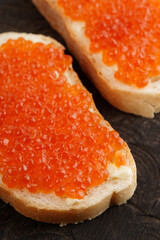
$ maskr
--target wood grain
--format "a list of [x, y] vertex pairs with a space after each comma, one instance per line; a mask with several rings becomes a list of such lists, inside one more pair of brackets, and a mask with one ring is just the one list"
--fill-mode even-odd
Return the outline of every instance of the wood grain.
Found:
[[[93, 95], [97, 107], [103, 115], [128, 143], [131, 149], [137, 165], [138, 171], [138, 187], [133, 197], [128, 203], [118, 207], [112, 207], [100, 216], [91, 221], [85, 221], [84, 223], [76, 225], [70, 225], [62, 228], [56, 225], [40, 223], [24, 217], [18, 213], [11, 207], [0, 200], [0, 240], [30, 240], [34, 239], [39, 240], [87, 240], [160, 240], [160, 113], [153, 119], [147, 119], [128, 114], [121, 112], [114, 108], [102, 98], [86, 76], [84, 75], [75, 59], [74, 60], [74, 68], [78, 73], [83, 83]], [[23, 32], [41, 33], [55, 38], [59, 41], [65, 44], [62, 38], [55, 32], [38, 12], [32, 4], [30, 0], [0, 0], [0, 32], [13, 31]]]

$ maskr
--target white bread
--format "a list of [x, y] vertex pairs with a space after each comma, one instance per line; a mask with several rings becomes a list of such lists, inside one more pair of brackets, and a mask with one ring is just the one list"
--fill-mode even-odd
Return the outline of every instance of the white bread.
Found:
[[[136, 177], [136, 167], [135, 163], [128, 146], [126, 143], [123, 150], [125, 155], [128, 169], [130, 170], [130, 174], [126, 176], [114, 177], [109, 179], [102, 184], [96, 187], [91, 188], [87, 193], [83, 200], [74, 200], [67, 198], [62, 198], [57, 196], [53, 193], [49, 194], [35, 193], [31, 193], [26, 189], [9, 189], [0, 179], [0, 196], [6, 203], [10, 203], [17, 211], [26, 216], [35, 219], [39, 221], [53, 223], [58, 223], [62, 225], [69, 223], [74, 223], [82, 221], [86, 219], [91, 219], [97, 216], [107, 209], [111, 204], [115, 204], [119, 205], [127, 201], [133, 194], [135, 190], [137, 182]], [[0, 34], [0, 45], [4, 43], [9, 39], [16, 39], [22, 37], [27, 40], [30, 40], [34, 42], [42, 42], [46, 44], [53, 43], [55, 47], [60, 47], [64, 48], [61, 44], [49, 37], [46, 37], [42, 35], [38, 35], [21, 33], [15, 33], [11, 32], [9, 33]], [[79, 79], [76, 73], [73, 70], [71, 65], [66, 71], [65, 74], [67, 76], [67, 80], [72, 84], [79, 83], [83, 89], [84, 88]], [[104, 120], [101, 115], [102, 120], [101, 123], [111, 129], [112, 129], [108, 122]], [[99, 113], [94, 104], [93, 101], [90, 110]]]
[[154, 113], [160, 112], [160, 78], [159, 76], [149, 79], [149, 84], [145, 87], [141, 89], [134, 86], [130, 86], [119, 81], [114, 78], [114, 74], [116, 70], [116, 65], [109, 67], [103, 63], [101, 53], [97, 54], [91, 53], [89, 49], [89, 39], [84, 35], [85, 27], [85, 23], [78, 21], [74, 21], [65, 15], [63, 9], [59, 7], [56, 0], [33, 0], [33, 2], [39, 10], [48, 21], [54, 29], [62, 35], [66, 42], [70, 50], [75, 56], [78, 60], [83, 70], [91, 79], [95, 85], [99, 90], [104, 98], [106, 98], [112, 105], [121, 110], [126, 112], [135, 114], [150, 118], [154, 117]]

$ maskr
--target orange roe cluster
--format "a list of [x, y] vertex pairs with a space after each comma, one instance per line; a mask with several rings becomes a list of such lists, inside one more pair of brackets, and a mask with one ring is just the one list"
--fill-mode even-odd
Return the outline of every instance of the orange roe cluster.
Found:
[[[106, 180], [108, 176], [107, 167], [108, 162], [114, 162], [115, 153], [124, 147], [124, 143], [117, 132], [111, 131], [106, 127], [101, 126], [101, 122], [102, 118], [98, 115], [89, 111], [91, 103], [91, 96], [82, 86], [77, 84], [74, 85], [68, 84], [64, 73], [72, 61], [71, 57], [64, 54], [64, 51], [60, 48], [56, 49], [52, 44], [46, 45], [39, 43], [34, 43], [20, 38], [16, 40], [9, 40], [0, 47], [0, 135], [0, 174], [2, 174], [2, 181], [10, 188], [26, 188], [32, 193], [39, 192], [48, 193], [55, 192], [56, 195], [79, 199], [84, 198], [87, 190], [92, 187], [100, 184]], [[120, 165], [125, 164], [125, 161], [120, 161]]]
[[126, 84], [135, 86], [139, 88], [145, 87], [148, 83], [148, 78], [160, 75], [160, 0], [86, 0], [58, 0], [59, 5], [64, 9], [65, 14], [74, 20], [85, 22], [86, 26], [85, 31], [86, 36], [90, 39], [90, 51], [93, 53], [98, 53], [102, 52], [102, 58], [104, 63], [109, 66], [117, 65], [117, 70], [115, 73], [115, 78]]

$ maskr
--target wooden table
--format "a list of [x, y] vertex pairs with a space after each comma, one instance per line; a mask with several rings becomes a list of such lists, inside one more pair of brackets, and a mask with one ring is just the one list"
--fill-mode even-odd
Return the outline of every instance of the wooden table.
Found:
[[[94, 220], [75, 225], [71, 224], [62, 228], [57, 225], [40, 223], [30, 219], [26, 218], [18, 213], [11, 207], [0, 200], [0, 240], [58, 240], [125, 240], [156, 240], [160, 239], [160, 113], [153, 119], [147, 119], [124, 113], [115, 109], [107, 101], [103, 99], [86, 76], [82, 72], [76, 60], [74, 58], [74, 68], [78, 73], [83, 83], [92, 94], [97, 107], [101, 113], [129, 144], [136, 162], [138, 171], [138, 187], [133, 197], [128, 202], [128, 203], [118, 207], [116, 206], [112, 207]], [[63, 40], [49, 25], [32, 4], [30, 0], [0, 0], [0, 32], [10, 31], [40, 33], [53, 37], [65, 44]]]

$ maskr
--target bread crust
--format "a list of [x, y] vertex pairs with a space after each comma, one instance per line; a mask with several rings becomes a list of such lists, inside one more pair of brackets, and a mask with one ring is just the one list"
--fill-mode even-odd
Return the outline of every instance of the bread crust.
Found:
[[[104, 211], [111, 205], [114, 204], [119, 205], [127, 201], [133, 194], [135, 190], [137, 184], [137, 180], [136, 167], [134, 160], [127, 144], [125, 143], [124, 149], [126, 156], [127, 161], [127, 165], [131, 168], [132, 172], [131, 176], [125, 179], [114, 179], [108, 180], [102, 184], [96, 187], [91, 188], [87, 193], [84, 199], [76, 202], [72, 204], [67, 204], [67, 199], [58, 197], [54, 193], [50, 194], [35, 193], [31, 193], [26, 189], [9, 189], [0, 179], [0, 196], [5, 202], [10, 204], [19, 212], [25, 216], [32, 218], [39, 221], [51, 223], [58, 223], [62, 225], [66, 225], [68, 223], [72, 223], [81, 222], [87, 219], [91, 219], [99, 215]], [[49, 37], [46, 37], [42, 35], [38, 35], [21, 33], [13, 33], [11, 32], [9, 33], [0, 34], [0, 44], [4, 43], [10, 38], [15, 39], [19, 37], [23, 37], [27, 40], [31, 40], [35, 42], [53, 43], [55, 47], [64, 47], [55, 40]], [[84, 88], [77, 75], [73, 70], [71, 65], [67, 70], [67, 74], [74, 84], [76, 83], [81, 85]], [[101, 115], [102, 119], [103, 125], [105, 124], [108, 128], [113, 129], [108, 122], [104, 120]], [[100, 115], [100, 114], [96, 108], [94, 102], [92, 102], [92, 108], [96, 113]]]
[[[35, 5], [45, 18], [46, 18], [53, 28], [61, 34], [65, 40], [69, 49], [72, 52], [79, 62], [83, 70], [89, 77], [93, 82], [100, 92], [104, 98], [108, 100], [112, 105], [121, 110], [126, 112], [135, 114], [150, 118], [153, 118], [155, 113], [160, 111], [160, 76], [150, 79], [149, 78], [149, 83], [145, 88], [140, 89], [134, 86], [130, 86], [123, 83], [119, 81], [114, 78], [115, 68], [117, 66], [108, 67], [103, 63], [102, 59], [101, 54], [92, 54], [89, 49], [89, 40], [85, 36], [84, 31], [85, 25], [81, 22], [77, 22], [72, 20], [64, 14], [63, 9], [59, 7], [56, 0], [32, 0]], [[76, 27], [78, 29], [76, 32]]]

